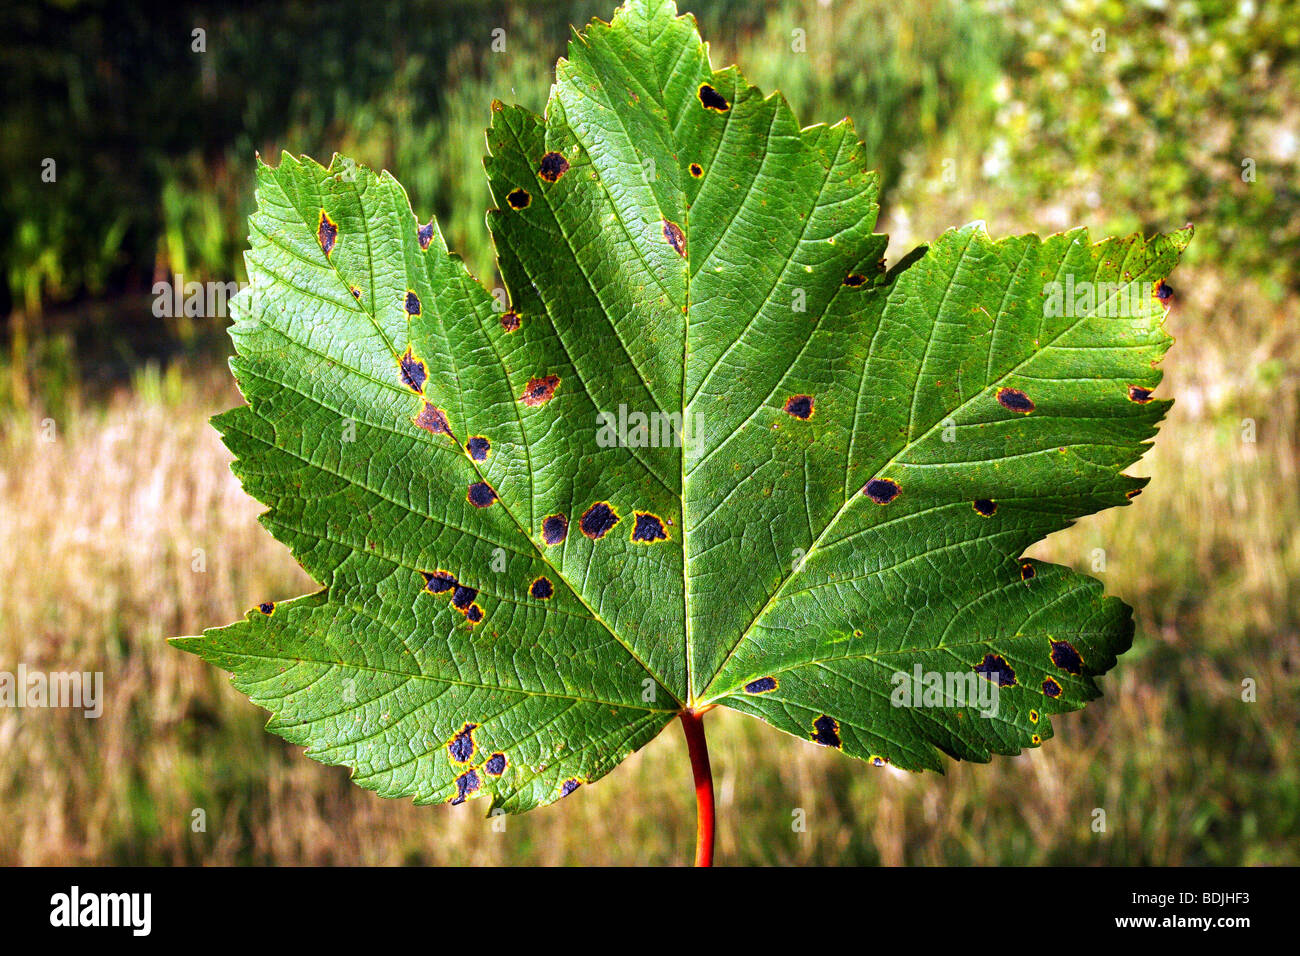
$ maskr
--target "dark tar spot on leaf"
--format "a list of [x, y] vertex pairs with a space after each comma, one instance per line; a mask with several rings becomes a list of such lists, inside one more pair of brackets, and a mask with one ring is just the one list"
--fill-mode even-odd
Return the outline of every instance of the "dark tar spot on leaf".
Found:
[[527, 190], [520, 188], [516, 188], [507, 195], [507, 202], [514, 210], [521, 210], [527, 208], [531, 202], [531, 195]]
[[860, 287], [866, 284], [867, 276], [857, 273], [850, 273], [844, 279], [842, 284], [847, 287], [854, 288]]
[[1147, 404], [1153, 400], [1151, 390], [1137, 385], [1129, 385], [1127, 392], [1129, 400], [1139, 404]]
[[271, 616], [275, 610], [275, 602], [263, 602], [258, 605], [258, 609], [263, 615]]
[[525, 405], [533, 407], [543, 405], [553, 397], [560, 383], [560, 378], [554, 374], [549, 376], [531, 378], [521, 396], [521, 400]]
[[704, 83], [698, 88], [698, 95], [701, 103], [707, 109], [722, 113], [730, 110], [730, 103], [711, 85]]
[[481, 607], [476, 603], [470, 606], [465, 612], [467, 620], [472, 624], [480, 623], [483, 619], [484, 613]]
[[534, 599], [541, 600], [546, 600], [553, 596], [554, 591], [552, 583], [549, 579], [544, 576], [540, 576], [531, 582], [529, 593]]
[[1041, 736], [1037, 734], [1031, 735], [1031, 740], [1034, 745], [1038, 745], [1041, 744], [1042, 740]]
[[417, 230], [417, 239], [421, 249], [427, 251], [431, 243], [434, 233], [434, 229], [433, 220], [426, 224], [418, 225]]
[[457, 763], [467, 763], [472, 758], [475, 748], [472, 736], [473, 732], [479, 725], [471, 723], [466, 723], [450, 742], [447, 749], [452, 760]]
[[457, 795], [451, 802], [452, 805], [461, 805], [472, 794], [480, 788], [480, 779], [476, 770], [470, 769], [456, 779]]
[[703, 167], [698, 163], [691, 163], [689, 166], [689, 171], [692, 177], [699, 178], [703, 176]]
[[1051, 643], [1051, 657], [1054, 664], [1068, 673], [1075, 675], [1081, 675], [1083, 668], [1083, 659], [1074, 646], [1067, 641], [1053, 641]]
[[788, 398], [784, 406], [784, 410], [793, 417], [806, 421], [814, 415], [814, 397], [807, 395], [795, 395]]
[[663, 220], [663, 234], [665, 238], [679, 256], [685, 257], [686, 253], [686, 243], [685, 236], [681, 228], [676, 224], [667, 220]]
[[445, 412], [429, 403], [425, 402], [421, 410], [412, 420], [417, 426], [435, 435], [445, 434], [449, 435], [450, 431]]
[[562, 542], [567, 538], [568, 518], [563, 514], [554, 514], [544, 519], [542, 527], [542, 539], [548, 545], [554, 545]]
[[996, 394], [997, 402], [1009, 410], [1024, 414], [1034, 411], [1036, 405], [1022, 390], [1009, 387], [1001, 387]]
[[554, 183], [569, 170], [569, 163], [565, 157], [557, 152], [552, 151], [547, 153], [542, 157], [539, 167], [538, 174], [540, 178], [549, 183]]
[[1033, 563], [1028, 561], [1026, 561], [1021, 563], [1020, 568], [1022, 580], [1028, 581], [1036, 576], [1036, 569]]
[[896, 499], [901, 492], [900, 485], [891, 479], [872, 479], [865, 484], [861, 491], [877, 504], [885, 505]]
[[974, 670], [990, 681], [996, 683], [999, 687], [1014, 686], [1016, 682], [1016, 676], [1014, 670], [1008, 662], [1000, 655], [990, 653], [986, 655], [980, 663], [975, 665]]
[[354, 298], [359, 301], [362, 296], [362, 290], [355, 286], [350, 286], [350, 291]]
[[1165, 280], [1160, 280], [1155, 284], [1154, 293], [1161, 302], [1168, 302], [1175, 294], [1173, 289]]
[[973, 508], [975, 512], [984, 517], [991, 517], [996, 513], [997, 507], [997, 503], [989, 499], [976, 499], [973, 503]]
[[604, 537], [621, 519], [608, 503], [601, 501], [590, 506], [580, 519], [580, 528], [583, 534], [593, 540], [598, 540]]
[[561, 787], [560, 794], [561, 798], [566, 797], [582, 786], [580, 781], [571, 778], [564, 781]]
[[424, 362], [414, 355], [412, 347], [408, 346], [406, 351], [399, 360], [399, 376], [403, 384], [417, 393], [422, 394], [423, 385], [427, 378], [427, 370]]
[[631, 535], [632, 542], [649, 544], [659, 541], [667, 540], [668, 536], [664, 523], [658, 516], [647, 512], [634, 512], [635, 522]]
[[434, 594], [442, 594], [454, 588], [457, 584], [456, 577], [449, 572], [440, 569], [433, 572], [420, 572], [425, 579], [425, 590]]
[[480, 481], [468, 485], [467, 500], [477, 508], [484, 508], [493, 504], [497, 499], [497, 494], [486, 482]]
[[744, 685], [743, 691], [748, 694], [761, 694], [773, 691], [778, 688], [778, 682], [776, 678], [771, 676], [768, 676], [756, 679]]
[[479, 592], [476, 588], [471, 587], [461, 584], [457, 584], [452, 597], [452, 604], [458, 609], [463, 611], [470, 607]]
[[472, 460], [479, 462], [487, 460], [491, 452], [491, 445], [489, 439], [483, 436], [471, 436], [466, 443], [466, 449], [469, 456]]
[[520, 316], [512, 310], [503, 313], [500, 319], [500, 323], [502, 328], [505, 332], [510, 333], [517, 331], [520, 327]]
[[499, 777], [503, 774], [507, 767], [507, 759], [503, 753], [498, 752], [491, 755], [485, 763], [483, 769], [490, 775]]
[[1043, 681], [1041, 686], [1043, 694], [1050, 698], [1054, 698], [1059, 697], [1062, 692], [1061, 686], [1053, 677], [1046, 677]]
[[417, 294], [412, 290], [407, 290], [404, 302], [404, 308], [408, 318], [418, 317], [421, 313], [421, 302]]
[[874, 755], [870, 759], [871, 765], [878, 767], [884, 767], [889, 761], [882, 756]]
[[330, 218], [323, 208], [321, 208], [318, 221], [317, 236], [320, 246], [328, 258], [335, 245], [338, 234], [338, 227]]
[[1030, 710], [1029, 714], [1029, 718], [1032, 723], [1037, 723], [1039, 720], [1039, 713], [1035, 710]]
[[813, 723], [814, 730], [811, 739], [820, 745], [839, 748], [843, 745], [839, 733], [839, 726], [836, 720], [824, 714], [816, 718]]

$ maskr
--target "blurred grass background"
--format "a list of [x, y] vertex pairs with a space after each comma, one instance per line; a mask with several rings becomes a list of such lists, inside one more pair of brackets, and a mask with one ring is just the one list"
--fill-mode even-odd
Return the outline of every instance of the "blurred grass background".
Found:
[[[694, 812], [685, 747], [675, 726], [597, 785], [494, 831], [479, 807], [425, 808], [379, 799], [261, 730], [265, 715], [229, 688], [224, 675], [165, 646], [163, 638], [234, 620], [255, 602], [312, 588], [286, 551], [262, 530], [206, 417], [240, 401], [226, 370], [224, 317], [153, 317], [155, 281], [240, 281], [255, 152], [343, 153], [394, 173], [481, 277], [493, 275], [481, 157], [493, 97], [540, 109], [572, 25], [611, 15], [613, 1], [397, 2], [366, 10], [344, 3], [140, 4], [65, 0], [4, 6], [0, 216], [0, 311], [6, 315], [0, 396], [0, 669], [103, 670], [106, 700], [100, 720], [61, 710], [0, 710], [0, 863], [680, 863], [691, 854]], [[719, 860], [737, 863], [1300, 864], [1300, 602], [1297, 598], [1300, 442], [1300, 22], [1283, 3], [1075, 0], [1052, 12], [1031, 1], [689, 0], [719, 66], [735, 61], [760, 88], [781, 88], [805, 123], [851, 117], [884, 179], [881, 230], [892, 234], [891, 260], [946, 227], [983, 217], [994, 235], [1088, 225], [1097, 234], [1197, 225], [1168, 322], [1177, 339], [1161, 392], [1178, 400], [1154, 450], [1133, 471], [1155, 477], [1135, 506], [1085, 520], [1031, 552], [1096, 574], [1137, 610], [1138, 637], [1088, 711], [1058, 720], [1056, 737], [1040, 750], [923, 777], [872, 769], [725, 712], [708, 717], [720, 802]], [[1242, 701], [1242, 680], [1254, 680], [1258, 700]], [[56, 181], [42, 181], [44, 159], [55, 160]], [[495, 28], [504, 28], [505, 52], [491, 50]]]

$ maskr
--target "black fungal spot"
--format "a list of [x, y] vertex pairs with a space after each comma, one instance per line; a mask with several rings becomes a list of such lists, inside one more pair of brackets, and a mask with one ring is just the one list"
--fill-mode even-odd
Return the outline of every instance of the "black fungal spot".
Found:
[[475, 748], [471, 733], [478, 728], [478, 724], [466, 723], [450, 742], [447, 749], [451, 758], [454, 762], [463, 764], [469, 762], [473, 755]]
[[752, 681], [744, 685], [743, 691], [748, 694], [760, 694], [770, 692], [776, 690], [778, 686], [778, 682], [776, 678], [767, 676]]
[[997, 400], [1004, 408], [1023, 414], [1027, 414], [1035, 410], [1035, 404], [1022, 390], [1009, 387], [1004, 387], [999, 389], [996, 395]]
[[857, 273], [850, 273], [844, 279], [842, 285], [853, 288], [862, 287], [867, 281], [867, 276]]
[[685, 236], [681, 228], [676, 224], [667, 220], [663, 220], [663, 234], [665, 238], [679, 256], [685, 257], [686, 253], [686, 243]]
[[989, 653], [985, 655], [984, 659], [974, 667], [975, 671], [1000, 687], [1012, 686], [1016, 685], [1016, 676], [1014, 670], [1003, 656]]
[[404, 302], [404, 308], [409, 318], [418, 317], [421, 313], [421, 302], [417, 294], [411, 290], [407, 290]]
[[516, 210], [521, 210], [527, 208], [531, 202], [531, 196], [529, 192], [521, 188], [517, 188], [507, 195], [507, 201], [512, 208]]
[[435, 435], [445, 434], [450, 435], [450, 431], [445, 412], [429, 403], [425, 402], [422, 409], [412, 420], [417, 426]]
[[901, 493], [901, 489], [897, 482], [890, 479], [872, 479], [865, 484], [861, 491], [877, 504], [885, 505], [893, 501]]
[[521, 324], [519, 315], [512, 310], [502, 314], [500, 321], [501, 327], [505, 332], [510, 333], [517, 331]]
[[823, 714], [814, 720], [813, 725], [814, 731], [811, 739], [820, 745], [839, 748], [843, 745], [839, 735], [839, 727], [838, 722], [829, 716]]
[[1036, 569], [1032, 562], [1025, 561], [1021, 563], [1020, 567], [1022, 580], [1028, 581], [1036, 576]]
[[553, 397], [560, 383], [560, 378], [554, 374], [539, 378], [535, 377], [530, 379], [521, 397], [521, 401], [526, 405], [533, 407], [543, 405]]
[[1128, 385], [1128, 399], [1133, 402], [1140, 404], [1145, 404], [1152, 401], [1152, 391], [1146, 388], [1134, 385]]
[[1041, 736], [1037, 734], [1031, 735], [1031, 740], [1034, 745], [1038, 745], [1041, 744], [1042, 740]]
[[598, 540], [604, 537], [621, 519], [608, 503], [601, 501], [590, 506], [580, 519], [580, 528], [583, 534], [593, 540]]
[[265, 615], [270, 616], [274, 613], [275, 607], [275, 602], [263, 602], [258, 605], [258, 610]]
[[807, 395], [795, 395], [788, 398], [783, 409], [792, 416], [805, 421], [811, 418], [814, 412], [814, 397]]
[[555, 182], [568, 171], [570, 165], [566, 158], [557, 152], [552, 151], [546, 153], [541, 160], [538, 171], [539, 177], [550, 184]]
[[980, 515], [984, 517], [990, 517], [995, 514], [997, 507], [997, 503], [989, 499], [978, 499], [973, 502], [973, 509]]
[[497, 494], [486, 482], [480, 481], [470, 485], [467, 494], [467, 500], [476, 507], [485, 508], [493, 504], [497, 499]]
[[399, 375], [403, 383], [417, 393], [422, 394], [422, 388], [427, 378], [427, 370], [422, 360], [414, 355], [412, 347], [408, 346], [406, 351], [399, 360]]
[[1170, 285], [1164, 280], [1160, 280], [1155, 284], [1154, 293], [1161, 302], [1166, 302], [1174, 296], [1174, 291]]
[[554, 593], [552, 582], [544, 576], [539, 576], [530, 585], [529, 593], [534, 599], [543, 600], [549, 599]]
[[689, 166], [689, 170], [692, 177], [699, 178], [703, 176], [703, 167], [698, 163], [691, 163]]
[[355, 286], [350, 286], [350, 291], [355, 299], [360, 300], [362, 296], [362, 290]]
[[458, 583], [455, 588], [452, 598], [452, 604], [458, 609], [463, 611], [470, 607], [479, 593], [477, 589]]
[[470, 769], [456, 779], [457, 795], [451, 802], [452, 805], [461, 805], [469, 796], [480, 788], [480, 779], [476, 770]]
[[1032, 723], [1037, 723], [1039, 720], [1039, 713], [1035, 710], [1030, 710], [1029, 714], [1029, 718]]
[[425, 590], [434, 594], [442, 594], [457, 586], [457, 580], [451, 573], [441, 570], [433, 572], [420, 572], [425, 579]]
[[658, 541], [667, 540], [668, 536], [663, 521], [656, 515], [645, 512], [634, 512], [635, 522], [631, 537], [632, 542], [649, 544]]
[[1041, 687], [1042, 692], [1046, 697], [1053, 698], [1059, 697], [1062, 692], [1061, 686], [1053, 677], [1048, 677], [1043, 680]]
[[889, 761], [882, 756], [874, 755], [869, 759], [873, 766], [882, 767], [886, 765]]
[[484, 613], [481, 607], [475, 603], [470, 606], [465, 612], [467, 620], [473, 624], [483, 621]]
[[499, 777], [503, 774], [507, 767], [507, 759], [503, 753], [498, 752], [491, 755], [484, 765], [484, 770], [490, 775]]
[[560, 793], [561, 798], [566, 797], [576, 790], [581, 786], [581, 782], [575, 779], [568, 779], [563, 782]]
[[479, 462], [487, 460], [491, 451], [491, 445], [489, 440], [483, 436], [471, 436], [466, 443], [466, 449], [469, 456], [472, 460]]
[[568, 518], [563, 514], [554, 514], [544, 519], [542, 527], [542, 539], [548, 545], [554, 545], [562, 542], [567, 538]]
[[318, 241], [325, 254], [329, 257], [335, 245], [339, 229], [322, 208], [319, 215], [317, 234]]
[[421, 249], [427, 251], [431, 243], [434, 233], [434, 225], [432, 219], [429, 223], [417, 226], [417, 239]]
[[705, 83], [698, 88], [698, 96], [704, 108], [721, 113], [730, 110], [730, 103], [709, 84]]
[[1077, 675], [1082, 674], [1083, 664], [1083, 659], [1076, 649], [1067, 641], [1051, 641], [1051, 659], [1056, 666], [1070, 674]]

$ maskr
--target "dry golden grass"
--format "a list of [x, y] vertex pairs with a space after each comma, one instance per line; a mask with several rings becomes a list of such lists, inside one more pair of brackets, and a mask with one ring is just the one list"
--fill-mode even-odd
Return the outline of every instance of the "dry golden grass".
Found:
[[[227, 685], [224, 675], [165, 644], [166, 637], [233, 620], [255, 602], [312, 589], [307, 577], [256, 522], [259, 506], [242, 494], [207, 416], [239, 400], [225, 370], [170, 370], [56, 422], [56, 441], [43, 441], [40, 413], [12, 417], [0, 425], [0, 669], [104, 671], [104, 716], [88, 721], [76, 711], [0, 709], [0, 864], [680, 863], [689, 858], [694, 822], [686, 750], [675, 726], [610, 776], [556, 806], [508, 821], [498, 833], [475, 805], [442, 809], [380, 799], [261, 730], [265, 715]], [[1138, 642], [1103, 685], [1107, 695], [1084, 712], [1061, 719], [1045, 748], [988, 765], [953, 765], [946, 777], [882, 771], [789, 738], [744, 717], [716, 711], [708, 720], [719, 798], [719, 861], [772, 863], [1300, 863], [1300, 758], [1300, 613], [1292, 587], [1300, 570], [1297, 412], [1297, 302], [1269, 306], [1194, 271], [1183, 276], [1171, 327], [1181, 340], [1169, 359], [1163, 392], [1179, 400], [1153, 452], [1137, 467], [1156, 478], [1133, 506], [1087, 520], [1034, 549], [1036, 555], [1091, 570], [1095, 548], [1105, 550], [1104, 582], [1138, 609]], [[1258, 684], [1258, 702], [1241, 701], [1241, 681], [1249, 676]], [[1254, 420], [1257, 441], [1243, 441], [1243, 419]], [[206, 813], [206, 831], [191, 828], [195, 809]], [[1106, 832], [1092, 830], [1097, 809], [1106, 811]]]

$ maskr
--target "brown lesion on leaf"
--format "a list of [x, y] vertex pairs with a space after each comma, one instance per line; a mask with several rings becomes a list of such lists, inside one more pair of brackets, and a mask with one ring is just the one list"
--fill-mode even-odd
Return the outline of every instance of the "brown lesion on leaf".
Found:
[[531, 203], [531, 194], [526, 190], [522, 188], [516, 188], [507, 195], [507, 201], [511, 208], [515, 210], [522, 210], [527, 208]]
[[698, 88], [698, 96], [703, 108], [719, 113], [725, 113], [731, 108], [731, 104], [711, 85], [703, 82]]
[[328, 259], [337, 241], [338, 231], [337, 224], [329, 217], [323, 207], [319, 213], [317, 232], [318, 242]]
[[1143, 489], [1139, 488], [1129, 489], [1125, 494], [1125, 497], [1130, 500], [1134, 499], [1141, 494]]
[[512, 333], [518, 330], [521, 324], [520, 316], [513, 310], [509, 310], [501, 315], [500, 321], [501, 327], [506, 333]]
[[1032, 734], [1031, 739], [1033, 745], [1037, 746], [1041, 744], [1042, 740], [1041, 736], [1037, 734]]
[[542, 538], [546, 545], [556, 545], [566, 540], [569, 523], [567, 516], [563, 514], [555, 514], [545, 517], [542, 526]]
[[996, 396], [997, 401], [1006, 409], [1023, 414], [1029, 414], [1035, 410], [1036, 405], [1023, 390], [1011, 387], [1003, 387], [998, 389]]
[[419, 413], [412, 417], [413, 424], [435, 435], [450, 435], [451, 433], [445, 412], [426, 401]]
[[448, 744], [447, 748], [450, 759], [455, 763], [466, 764], [472, 759], [475, 749], [475, 744], [473, 740], [473, 731], [478, 728], [478, 724], [466, 722]]
[[784, 405], [784, 411], [794, 417], [805, 421], [814, 416], [814, 396], [800, 394], [791, 396], [787, 400]]
[[973, 510], [981, 516], [986, 518], [991, 517], [996, 513], [998, 507], [996, 502], [990, 499], [977, 499], [972, 502]]
[[1174, 297], [1175, 293], [1172, 287], [1168, 284], [1166, 280], [1162, 279], [1155, 284], [1154, 290], [1154, 294], [1159, 301], [1166, 304]]
[[404, 300], [404, 310], [407, 315], [408, 319], [414, 318], [421, 315], [422, 307], [421, 301], [417, 293], [413, 290], [407, 289]]
[[606, 501], [597, 501], [588, 508], [580, 518], [580, 529], [585, 536], [594, 541], [603, 538], [621, 519], [615, 510]]
[[417, 225], [417, 240], [419, 245], [422, 250], [427, 251], [432, 241], [434, 234], [434, 221], [431, 219], [428, 223]]
[[530, 378], [520, 398], [524, 405], [532, 407], [540, 406], [551, 400], [560, 384], [560, 377], [553, 374], [547, 376]]
[[668, 540], [669, 538], [664, 521], [650, 512], [634, 511], [634, 524], [630, 538], [631, 542], [649, 545], [656, 542]]
[[427, 378], [427, 369], [423, 361], [414, 354], [413, 347], [408, 345], [406, 350], [399, 360], [399, 376], [403, 384], [418, 394], [423, 394], [423, 386]]
[[750, 681], [743, 686], [743, 690], [746, 694], [755, 695], [773, 692], [778, 689], [779, 683], [776, 677], [770, 676], [766, 676]]
[[537, 173], [541, 179], [549, 183], [554, 183], [568, 171], [570, 167], [568, 160], [559, 152], [551, 151], [542, 156]]
[[1038, 710], [1033, 710], [1031, 709], [1028, 716], [1031, 723], [1036, 723], [1040, 720]]
[[552, 582], [543, 575], [534, 579], [531, 583], [529, 589], [529, 593], [532, 598], [543, 601], [551, 598], [554, 593], [554, 588]]
[[1141, 404], [1145, 404], [1150, 403], [1153, 399], [1152, 390], [1141, 386], [1131, 384], [1127, 386], [1127, 396], [1129, 401]]
[[1028, 581], [1034, 578], [1036, 574], [1036, 569], [1033, 562], [1027, 560], [1020, 563], [1020, 570], [1022, 581]]
[[359, 301], [362, 297], [363, 294], [361, 289], [354, 285], [350, 286], [350, 291], [354, 298]]
[[464, 803], [468, 797], [480, 789], [481, 782], [476, 769], [470, 769], [456, 778], [457, 795], [450, 800], [451, 805], [459, 805]]
[[702, 165], [696, 162], [689, 164], [689, 171], [691, 176], [698, 179], [702, 177], [704, 171]]
[[668, 220], [663, 220], [662, 229], [664, 237], [677, 254], [682, 257], [686, 257], [686, 241], [685, 236], [681, 228], [675, 223]]
[[998, 654], [989, 653], [984, 656], [982, 661], [974, 666], [974, 670], [986, 679], [1000, 687], [1014, 686], [1017, 682], [1015, 671], [1003, 656]]
[[1043, 694], [1050, 698], [1056, 698], [1060, 696], [1062, 692], [1061, 685], [1053, 678], [1049, 676], [1042, 681], [1041, 688]]
[[475, 435], [469, 438], [466, 443], [465, 448], [468, 455], [471, 459], [477, 462], [487, 461], [491, 453], [491, 444], [489, 439], [484, 436]]
[[485, 481], [478, 481], [469, 485], [467, 492], [467, 500], [477, 508], [485, 508], [490, 506], [498, 500], [497, 492]]
[[1051, 658], [1054, 665], [1066, 672], [1073, 675], [1081, 675], [1083, 671], [1083, 658], [1077, 650], [1069, 641], [1061, 640], [1050, 640]]
[[851, 272], [845, 276], [842, 282], [843, 286], [853, 288], [857, 288], [865, 285], [867, 281], [867, 277], [863, 274]]
[[875, 478], [867, 482], [860, 491], [879, 505], [886, 505], [895, 500], [901, 493], [901, 487], [896, 481], [886, 478]]
[[432, 594], [443, 594], [455, 588], [458, 583], [456, 577], [450, 572], [438, 569], [432, 572], [424, 571], [419, 572], [425, 580], [424, 590]]
[[812, 741], [821, 745], [842, 749], [842, 742], [840, 737], [838, 721], [828, 715], [822, 714], [813, 721], [813, 732], [811, 737]]
[[261, 602], [256, 606], [259, 612], [268, 617], [274, 614], [276, 607], [275, 602]]

